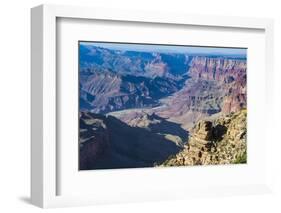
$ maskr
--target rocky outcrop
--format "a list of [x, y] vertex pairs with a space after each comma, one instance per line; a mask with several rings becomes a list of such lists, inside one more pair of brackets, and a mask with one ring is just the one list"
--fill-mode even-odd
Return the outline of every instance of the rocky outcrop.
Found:
[[209, 120], [202, 120], [197, 123], [192, 130], [188, 143], [183, 150], [176, 155], [171, 157], [160, 166], [175, 166], [198, 165], [232, 164], [233, 163], [246, 163], [247, 154], [246, 149], [247, 145], [246, 142], [247, 124], [246, 125], [247, 110], [243, 109], [235, 113], [232, 113], [227, 116], [216, 119], [211, 121]]

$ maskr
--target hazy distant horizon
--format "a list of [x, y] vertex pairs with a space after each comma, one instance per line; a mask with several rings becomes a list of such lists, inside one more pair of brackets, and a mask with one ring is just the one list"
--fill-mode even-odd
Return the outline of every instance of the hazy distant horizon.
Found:
[[220, 55], [237, 55], [245, 57], [247, 56], [247, 48], [243, 48], [223, 47], [191, 46], [185, 45], [177, 45], [155, 44], [140, 44], [124, 43], [102, 42], [86, 42], [82, 41], [84, 42], [79, 42], [80, 45], [89, 47], [93, 46], [97, 47], [110, 49], [124, 51], [133, 51], [148, 52], [171, 53], [176, 53], [197, 54]]

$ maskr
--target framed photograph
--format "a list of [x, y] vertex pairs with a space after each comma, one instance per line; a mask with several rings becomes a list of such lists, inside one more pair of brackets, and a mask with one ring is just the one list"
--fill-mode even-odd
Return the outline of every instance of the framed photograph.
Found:
[[32, 203], [41, 207], [52, 207], [124, 202], [138, 202], [148, 200], [162, 200], [206, 196], [238, 195], [271, 192], [271, 179], [270, 148], [271, 138], [270, 129], [267, 124], [271, 122], [273, 63], [273, 20], [251, 18], [204, 16], [181, 14], [165, 14], [142, 11], [126, 11], [94, 8], [42, 5], [31, 10], [32, 72], [32, 130], [31, 195]]

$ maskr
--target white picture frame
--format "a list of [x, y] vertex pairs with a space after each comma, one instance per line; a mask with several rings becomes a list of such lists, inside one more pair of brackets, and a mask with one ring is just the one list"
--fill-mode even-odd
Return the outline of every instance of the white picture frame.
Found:
[[[263, 193], [271, 191], [271, 180], [272, 174], [270, 160], [270, 129], [267, 127], [266, 136], [267, 140], [265, 144], [267, 151], [263, 157], [266, 156], [266, 169], [262, 172], [266, 173], [266, 179], [262, 182], [258, 184], [225, 185], [205, 187], [199, 187], [200, 183], [193, 183], [194, 188], [183, 189], [168, 187], [173, 196], [163, 193], [168, 191], [155, 190], [147, 195], [143, 194], [137, 194], [128, 193], [121, 196], [117, 193], [108, 194], [99, 198], [97, 196], [83, 195], [76, 196], [58, 195], [57, 191], [59, 167], [57, 165], [58, 154], [57, 150], [57, 131], [56, 127], [57, 117], [57, 88], [59, 83], [56, 76], [57, 64], [57, 44], [56, 40], [57, 32], [57, 18], [76, 19], [99, 20], [114, 20], [122, 22], [151, 23], [165, 25], [179, 25], [183, 26], [187, 25], [233, 29], [255, 29], [264, 31], [265, 37], [265, 50], [264, 54], [266, 79], [265, 82], [266, 106], [271, 110], [273, 103], [272, 96], [270, 93], [273, 87], [272, 83], [273, 75], [273, 21], [269, 19], [246, 18], [236, 17], [222, 17], [197, 15], [156, 13], [144, 11], [128, 11], [107, 9], [66, 6], [42, 5], [31, 9], [31, 49], [32, 97], [31, 110], [32, 114], [31, 121], [31, 200], [33, 204], [44, 208], [51, 207], [55, 207], [98, 204], [103, 203], [126, 202], [130, 201], [135, 202], [146, 200], [159, 200], [206, 196], [251, 194], [256, 193]], [[266, 110], [269, 111], [264, 122], [270, 122], [271, 116], [270, 110]], [[134, 169], [129, 171], [134, 173]], [[174, 192], [178, 192], [175, 197]]]

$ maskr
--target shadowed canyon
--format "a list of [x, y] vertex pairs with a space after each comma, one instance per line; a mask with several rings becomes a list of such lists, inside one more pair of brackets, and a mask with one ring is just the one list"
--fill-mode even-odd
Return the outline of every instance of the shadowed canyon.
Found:
[[90, 44], [79, 44], [79, 108], [79, 170], [129, 168], [225, 164], [240, 163], [246, 163], [246, 149], [247, 85], [247, 62], [245, 54], [207, 53], [184, 52], [176, 51], [139, 50], [108, 48]]

